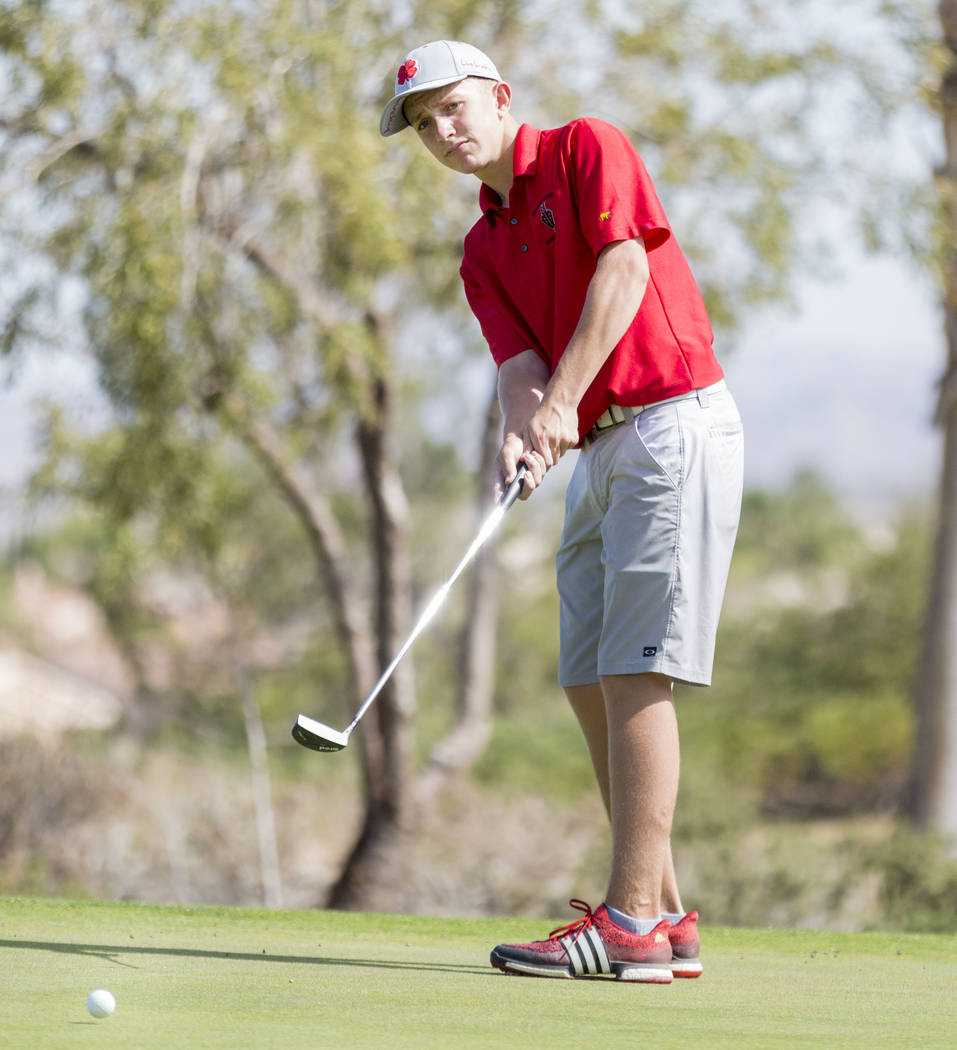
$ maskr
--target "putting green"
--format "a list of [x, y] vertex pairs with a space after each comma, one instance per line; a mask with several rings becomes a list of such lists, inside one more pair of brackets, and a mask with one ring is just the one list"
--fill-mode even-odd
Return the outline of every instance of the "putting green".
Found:
[[[605, 1049], [676, 1045], [703, 1050], [761, 1048], [950, 1049], [957, 1045], [957, 938], [949, 936], [703, 929], [704, 977], [663, 986], [641, 986], [604, 980], [573, 981], [509, 978], [488, 967], [488, 949], [499, 940], [528, 940], [548, 932], [541, 922], [511, 919], [460, 920], [320, 912], [266, 911], [0, 898], [0, 968], [6, 989], [0, 1008], [0, 1045], [21, 1050], [228, 1048], [335, 1050], [589, 1046]], [[96, 987], [108, 988], [118, 999], [115, 1015], [96, 1021], [85, 1010], [86, 994]]]

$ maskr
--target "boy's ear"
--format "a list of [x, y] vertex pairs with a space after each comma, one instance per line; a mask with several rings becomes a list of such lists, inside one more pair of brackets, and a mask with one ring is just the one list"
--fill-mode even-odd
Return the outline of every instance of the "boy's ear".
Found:
[[496, 82], [493, 87], [493, 95], [498, 113], [503, 117], [509, 113], [511, 100], [511, 87], [505, 82]]

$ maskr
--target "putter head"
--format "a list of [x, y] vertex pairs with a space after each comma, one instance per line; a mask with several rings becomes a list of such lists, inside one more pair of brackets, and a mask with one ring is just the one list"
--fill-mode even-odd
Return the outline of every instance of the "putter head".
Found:
[[340, 751], [348, 744], [348, 736], [346, 732], [336, 730], [322, 723], [300, 714], [291, 730], [293, 738], [303, 746], [318, 751]]

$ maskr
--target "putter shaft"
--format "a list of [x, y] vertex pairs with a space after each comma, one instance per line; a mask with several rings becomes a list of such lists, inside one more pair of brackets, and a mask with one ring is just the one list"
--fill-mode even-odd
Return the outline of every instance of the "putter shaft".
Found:
[[368, 709], [378, 696], [402, 659], [444, 603], [453, 585], [484, 544], [497, 529], [506, 511], [516, 500], [524, 484], [525, 467], [521, 464], [515, 478], [500, 501], [483, 524], [477, 535], [452, 574], [428, 603], [410, 634], [362, 704], [347, 727], [341, 732], [300, 714], [292, 728], [292, 735], [297, 742], [314, 750], [327, 751], [340, 750], [345, 747], [351, 734]]

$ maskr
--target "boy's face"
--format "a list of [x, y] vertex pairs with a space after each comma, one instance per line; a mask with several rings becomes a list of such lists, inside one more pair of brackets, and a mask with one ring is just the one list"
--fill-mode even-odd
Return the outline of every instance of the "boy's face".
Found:
[[507, 84], [471, 77], [456, 84], [412, 96], [404, 105], [405, 117], [428, 149], [442, 164], [458, 172], [477, 175], [500, 160], [505, 150], [504, 119], [509, 112], [510, 90]]

